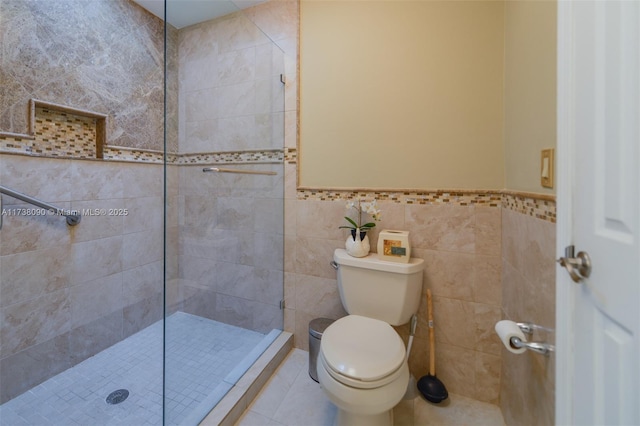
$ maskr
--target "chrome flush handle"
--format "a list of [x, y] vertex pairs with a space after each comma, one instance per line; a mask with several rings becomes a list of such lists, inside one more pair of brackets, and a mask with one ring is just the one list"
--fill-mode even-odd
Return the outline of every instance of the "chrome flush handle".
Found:
[[572, 245], [565, 247], [565, 256], [556, 260], [561, 266], [565, 268], [574, 282], [579, 283], [585, 278], [589, 278], [591, 271], [591, 260], [588, 253], [581, 251], [575, 257], [574, 253], [576, 248]]

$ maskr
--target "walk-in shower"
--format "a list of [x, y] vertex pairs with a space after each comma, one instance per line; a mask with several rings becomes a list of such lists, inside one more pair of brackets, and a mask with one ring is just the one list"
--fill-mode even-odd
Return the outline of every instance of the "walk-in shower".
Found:
[[[2, 190], [2, 227], [0, 231], [0, 423], [14, 425], [131, 424], [198, 424], [283, 330], [284, 150], [284, 55], [264, 18], [271, 13], [269, 1], [177, 29], [130, 0], [58, 0], [54, 1], [0, 0], [0, 186]], [[65, 220], [77, 214], [81, 221], [73, 226]]]

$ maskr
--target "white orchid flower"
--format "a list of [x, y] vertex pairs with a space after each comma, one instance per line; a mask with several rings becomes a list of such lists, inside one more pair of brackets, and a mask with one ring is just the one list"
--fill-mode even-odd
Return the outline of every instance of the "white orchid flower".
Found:
[[381, 210], [377, 208], [376, 200], [373, 200], [372, 202], [364, 204], [363, 206], [366, 213], [371, 215], [374, 220], [380, 220], [380, 216]]
[[357, 213], [357, 222], [349, 217], [344, 217], [350, 225], [344, 226], [340, 226], [340, 228], [360, 229], [369, 230], [375, 226], [374, 222], [363, 223], [362, 213], [370, 214], [374, 221], [379, 221], [381, 217], [381, 210], [377, 208], [376, 200], [374, 199], [373, 201], [364, 203], [359, 200], [355, 201], [350, 201], [346, 203], [346, 210], [355, 209]]

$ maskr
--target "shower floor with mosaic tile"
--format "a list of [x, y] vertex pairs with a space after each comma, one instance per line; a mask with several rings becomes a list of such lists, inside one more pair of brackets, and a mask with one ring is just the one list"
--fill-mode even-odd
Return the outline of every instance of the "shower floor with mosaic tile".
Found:
[[[167, 334], [166, 357], [166, 413], [165, 424], [196, 424], [226, 392], [275, 337], [275, 331], [267, 335], [177, 311], [166, 319], [166, 332], [161, 320], [135, 334], [37, 386], [0, 406], [0, 424], [13, 426], [28, 425], [161, 425], [163, 421], [163, 331]], [[129, 393], [125, 400], [116, 404], [106, 403], [110, 393], [125, 388]]]

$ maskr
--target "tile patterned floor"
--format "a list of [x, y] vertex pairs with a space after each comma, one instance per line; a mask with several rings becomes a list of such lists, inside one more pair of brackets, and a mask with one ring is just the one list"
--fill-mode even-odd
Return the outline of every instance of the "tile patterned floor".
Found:
[[[163, 325], [161, 320], [152, 325], [0, 406], [0, 422], [1, 426], [110, 425], [126, 425], [137, 426], [162, 424], [162, 347]], [[266, 337], [262, 334], [177, 311], [167, 319], [166, 332], [168, 337], [166, 366], [167, 374], [167, 415], [166, 424], [179, 424], [185, 422], [195, 410], [201, 408], [200, 403], [222, 386], [228, 375]], [[130, 391], [129, 398], [117, 405], [108, 405], [105, 400], [112, 391], [124, 388]]]
[[[288, 356], [238, 422], [237, 426], [333, 426], [336, 416], [337, 410], [324, 395], [319, 385], [308, 376], [308, 352], [295, 349]], [[419, 395], [414, 399], [404, 400], [394, 409], [394, 424], [398, 426], [447, 425], [463, 426], [468, 425], [505, 426], [499, 407], [454, 394], [450, 394], [449, 400], [441, 404], [431, 404]]]

